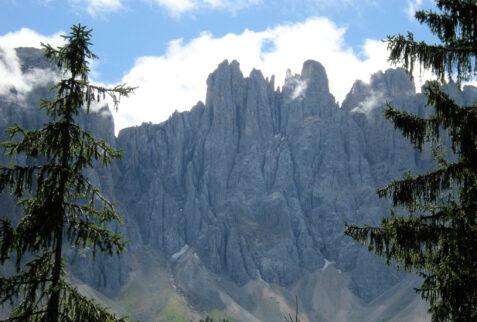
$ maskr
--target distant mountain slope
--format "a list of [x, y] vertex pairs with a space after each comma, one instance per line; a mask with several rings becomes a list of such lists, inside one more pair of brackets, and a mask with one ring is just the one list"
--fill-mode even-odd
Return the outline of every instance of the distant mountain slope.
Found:
[[[425, 101], [401, 69], [375, 73], [369, 84], [357, 80], [340, 108], [329, 91], [324, 67], [313, 61], [305, 61], [301, 74], [288, 77], [282, 89], [275, 89], [274, 80], [265, 79], [257, 69], [244, 78], [237, 62], [224, 61], [209, 77], [206, 103], [198, 103], [190, 112], [176, 113], [159, 125], [147, 124], [122, 130], [115, 139], [112, 118], [107, 108], [97, 109], [96, 113], [81, 116], [84, 126], [124, 151], [125, 157], [107, 169], [97, 168], [89, 174], [110, 198], [119, 202], [125, 223], [121, 228], [130, 242], [127, 253], [118, 258], [101, 257], [93, 264], [82, 251], [70, 250], [68, 258], [73, 276], [83, 291], [92, 294], [121, 312], [145, 321], [198, 319], [206, 314], [246, 321], [278, 321], [294, 310], [295, 295], [299, 296], [302, 321], [379, 321], [384, 319], [414, 321], [426, 320], [425, 306], [411, 289], [419, 280], [388, 268], [366, 249], [343, 235], [344, 222], [376, 224], [389, 213], [389, 202], [376, 197], [375, 190], [409, 170], [416, 173], [432, 167], [429, 155], [416, 153], [408, 142], [382, 116], [383, 103], [390, 100], [395, 106], [423, 115]], [[33, 107], [46, 92], [46, 84], [26, 93], [21, 103], [13, 94], [0, 96], [0, 131], [13, 122], [37, 128], [44, 120]], [[24, 74], [36, 67], [43, 70], [47, 67], [35, 49], [17, 49]], [[466, 87], [463, 93], [455, 92], [463, 101], [477, 98], [476, 88]], [[2, 215], [15, 208], [4, 196], [0, 196]]]

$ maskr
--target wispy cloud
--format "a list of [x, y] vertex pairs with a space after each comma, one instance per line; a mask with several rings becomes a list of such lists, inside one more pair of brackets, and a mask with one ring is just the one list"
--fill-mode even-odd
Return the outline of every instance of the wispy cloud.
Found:
[[[203, 9], [215, 9], [228, 10], [233, 12], [261, 2], [263, 0], [140, 0], [143, 2], [151, 3], [164, 8], [171, 14], [175, 16], [179, 16], [186, 12], [195, 11]], [[136, 1], [138, 0], [68, 0], [69, 3], [76, 8], [84, 8], [89, 15], [98, 16], [105, 13], [117, 11], [126, 7], [128, 2]], [[55, 0], [43, 0], [47, 3], [53, 2]]]
[[415, 12], [422, 6], [423, 0], [408, 0], [408, 5], [405, 11], [411, 21], [415, 19]]
[[157, 4], [162, 7], [166, 8], [170, 13], [176, 16], [180, 15], [186, 12], [202, 9], [206, 9], [210, 8], [215, 9], [223, 9], [233, 11], [233, 12], [259, 3], [262, 1], [260, 0], [142, 0], [145, 1], [152, 2]]
[[71, 4], [77, 7], [81, 7], [85, 8], [88, 13], [93, 16], [96, 16], [104, 13], [116, 11], [123, 7], [122, 0], [68, 0], [70, 4]]
[[41, 48], [41, 42], [50, 44], [55, 47], [63, 44], [63, 38], [60, 38], [61, 32], [48, 36], [41, 35], [27, 28], [23, 28], [16, 32], [10, 32], [0, 37], [0, 76], [0, 95], [4, 95], [9, 99], [15, 100], [19, 103], [22, 104], [27, 94], [38, 85], [47, 83], [55, 80], [58, 76], [55, 72], [51, 72], [37, 69], [33, 69], [24, 74], [21, 69], [20, 63], [14, 48], [23, 47], [30, 47]]
[[62, 45], [64, 41], [61, 35], [65, 33], [62, 31], [56, 33], [48, 36], [42, 35], [28, 28], [23, 28], [18, 31], [14, 32], [10, 32], [4, 35], [0, 35], [0, 46], [3, 47], [17, 48], [18, 47], [28, 47], [41, 48], [41, 42], [50, 44], [53, 46], [57, 46]]
[[[163, 8], [173, 16], [178, 17], [189, 12], [194, 13], [202, 10], [206, 10], [210, 9], [228, 11], [234, 13], [240, 10], [245, 9], [262, 3], [266, 0], [140, 0], [145, 3], [149, 3]], [[99, 16], [104, 13], [113, 12], [126, 8], [131, 3], [138, 0], [67, 0], [70, 5], [74, 6], [75, 9], [82, 9], [92, 16]], [[348, 6], [358, 7], [364, 5], [371, 5], [376, 4], [376, 0], [293, 0], [291, 4], [289, 0], [273, 0], [288, 6], [298, 5], [316, 9], [350, 7]], [[47, 5], [56, 1], [65, 1], [63, 0], [43, 0]], [[414, 1], [422, 1], [420, 0], [411, 0]]]
[[284, 87], [288, 87], [293, 89], [293, 90], [290, 97], [293, 101], [294, 100], [298, 98], [303, 98], [308, 85], [306, 81], [301, 79], [299, 74], [292, 75], [291, 71], [292, 70], [288, 69], [286, 75], [284, 83]]
[[366, 115], [369, 116], [374, 109], [379, 106], [383, 106], [385, 104], [385, 100], [384, 93], [378, 92], [371, 92], [369, 96], [362, 102], [357, 106], [350, 111], [353, 113], [361, 113]]
[[[328, 7], [341, 6], [346, 6], [354, 4], [357, 1], [355, 0], [309, 0], [310, 3], [316, 6], [318, 6], [322, 8]], [[361, 0], [361, 2], [367, 1], [365, 0]]]
[[51, 83], [57, 80], [60, 75], [52, 70], [47, 70], [34, 68], [29, 70], [25, 73], [22, 72], [21, 65], [16, 53], [15, 49], [8, 47], [0, 47], [0, 73], [2, 76], [0, 79], [0, 95], [5, 97], [3, 98], [9, 101], [12, 101], [21, 106], [25, 103], [25, 99], [28, 93], [37, 86]]
[[[124, 0], [66, 0], [69, 5], [73, 7], [73, 8], [77, 10], [86, 11], [90, 15], [95, 17], [105, 13], [113, 12], [123, 8]], [[51, 5], [57, 2], [62, 1], [66, 1], [64, 0], [42, 0], [45, 5]]]
[[152, 2], [156, 4], [165, 8], [175, 15], [179, 15], [184, 12], [189, 11], [193, 9], [196, 9], [197, 5], [197, 1], [189, 0], [145, 0], [151, 2]]
[[377, 4], [376, 0], [297, 0], [300, 2], [307, 3], [312, 6], [315, 7], [322, 9], [329, 8], [334, 8], [339, 7], [337, 8], [350, 7], [360, 7], [364, 6], [375, 5]]

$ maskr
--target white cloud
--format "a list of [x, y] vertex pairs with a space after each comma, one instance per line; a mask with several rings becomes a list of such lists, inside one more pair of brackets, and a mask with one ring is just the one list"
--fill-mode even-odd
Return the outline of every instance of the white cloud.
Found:
[[360, 8], [371, 5], [373, 6], [377, 5], [377, 0], [297, 0], [307, 4], [311, 8], [325, 9], [326, 8], [337, 8], [341, 9], [346, 6], [351, 7]]
[[177, 16], [188, 11], [210, 8], [215, 9], [224, 9], [229, 10], [233, 12], [235, 11], [261, 2], [261, 0], [142, 0], [145, 1], [153, 2], [165, 8], [174, 15]]
[[354, 4], [355, 0], [311, 0], [309, 1], [312, 5], [317, 6], [323, 8], [328, 7], [332, 7], [341, 6], [350, 5]]
[[21, 69], [20, 62], [17, 56], [15, 49], [8, 47], [0, 47], [0, 75], [3, 75], [0, 79], [0, 95], [5, 96], [7, 100], [12, 100], [21, 105], [25, 103], [26, 95], [33, 89], [39, 85], [47, 84], [58, 79], [58, 74], [52, 71], [47, 71], [35, 68], [24, 74]]
[[157, 123], [166, 120], [174, 110], [182, 111], [190, 109], [197, 101], [205, 99], [207, 77], [223, 59], [234, 60], [240, 61], [242, 72], [247, 76], [253, 68], [260, 69], [267, 78], [276, 74], [276, 85], [282, 85], [285, 78], [287, 68], [299, 73], [305, 60], [313, 59], [322, 63], [326, 69], [332, 94], [341, 102], [356, 79], [368, 80], [372, 73], [389, 68], [387, 46], [380, 41], [367, 39], [363, 45], [361, 54], [354, 52], [344, 41], [345, 29], [337, 26], [325, 18], [311, 18], [302, 23], [282, 25], [259, 32], [246, 30], [241, 34], [229, 34], [216, 39], [209, 33], [204, 33], [187, 43], [180, 39], [171, 41], [166, 54], [156, 57], [142, 57], [136, 60], [135, 65], [121, 80], [131, 86], [139, 86], [134, 96], [123, 100], [118, 113], [115, 113], [116, 129], [147, 122]]
[[361, 113], [365, 114], [369, 116], [371, 111], [375, 109], [375, 108], [379, 106], [384, 106], [385, 102], [384, 94], [380, 92], [372, 92], [370, 96], [369, 96], [362, 102], [357, 106], [350, 111], [353, 113]]
[[41, 42], [48, 43], [53, 46], [58, 46], [64, 43], [63, 38], [60, 36], [65, 33], [61, 31], [52, 35], [48, 36], [41, 35], [34, 31], [27, 28], [23, 28], [18, 31], [14, 32], [10, 32], [0, 37], [0, 47], [7, 47], [11, 48], [24, 47], [28, 47], [41, 48]]
[[102, 13], [115, 11], [123, 7], [121, 0], [69, 0], [69, 2], [76, 6], [84, 7], [90, 15], [95, 16]]
[[152, 0], [157, 4], [166, 8], [175, 14], [179, 14], [186, 11], [196, 8], [197, 4], [196, 1], [190, 0]]
[[291, 94], [290, 98], [293, 100], [298, 98], [303, 99], [308, 85], [306, 81], [301, 79], [299, 74], [292, 75], [291, 71], [289, 68], [286, 73], [285, 81], [284, 82], [284, 86], [286, 86], [290, 88], [294, 88], [292, 93]]
[[50, 44], [55, 47], [62, 44], [63, 40], [60, 36], [61, 33], [57, 33], [50, 36], [44, 36], [26, 28], [22, 28], [21, 30], [8, 33], [0, 37], [0, 75], [3, 75], [0, 79], [0, 95], [5, 95], [10, 99], [15, 99], [21, 104], [24, 100], [26, 94], [39, 84], [44, 84], [53, 81], [57, 78], [57, 74], [53, 72], [47, 72], [37, 69], [30, 70], [25, 74], [23, 74], [21, 68], [19, 60], [14, 49], [18, 47], [30, 47], [41, 48], [41, 42]]
[[[228, 10], [233, 12], [250, 6], [262, 2], [262, 0], [141, 0], [142, 2], [146, 2], [161, 6], [175, 16], [179, 16], [186, 12], [202, 9], [221, 9]], [[105, 13], [117, 11], [126, 7], [128, 2], [139, 1], [137, 0], [67, 0], [70, 5], [71, 5], [76, 9], [86, 10], [87, 13], [95, 17]], [[56, 0], [42, 0], [48, 5]]]

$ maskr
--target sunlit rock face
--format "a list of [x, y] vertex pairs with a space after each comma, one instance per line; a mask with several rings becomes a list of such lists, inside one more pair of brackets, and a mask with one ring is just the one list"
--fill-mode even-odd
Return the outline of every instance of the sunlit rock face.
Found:
[[[118, 258], [101, 256], [91, 263], [88, 252], [71, 249], [67, 251], [68, 264], [75, 279], [105, 293], [124, 306], [128, 304], [127, 290], [150, 284], [135, 301], [143, 301], [141, 312], [134, 313], [134, 303], [125, 313], [147, 320], [160, 316], [162, 301], [151, 303], [151, 311], [144, 306], [168, 289], [189, 305], [190, 313], [217, 310], [233, 312], [246, 321], [271, 321], [283, 315], [266, 314], [260, 301], [273, 293], [293, 308], [295, 294], [303, 303], [303, 319], [326, 321], [332, 319], [334, 310], [343, 310], [343, 320], [357, 320], [365, 316], [388, 317], [378, 314], [377, 304], [396, 308], [392, 313], [406, 317], [418, 314], [407, 305], [397, 303], [396, 289], [411, 288], [404, 276], [387, 267], [365, 248], [343, 235], [344, 222], [376, 224], [389, 213], [390, 202], [376, 198], [375, 190], [400, 177], [404, 171], [421, 172], [432, 167], [429, 155], [417, 153], [383, 116], [382, 111], [386, 102], [420, 115], [427, 113], [424, 96], [416, 93], [414, 85], [402, 70], [390, 70], [374, 74], [369, 83], [357, 80], [340, 107], [329, 90], [327, 76], [323, 65], [311, 60], [305, 62], [300, 75], [288, 74], [283, 87], [279, 89], [257, 69], [244, 78], [238, 62], [223, 61], [207, 80], [207, 97], [205, 103], [200, 102], [188, 112], [174, 114], [166, 121], [157, 125], [150, 124], [124, 129], [115, 138], [113, 119], [107, 107], [95, 107], [92, 113], [79, 115], [80, 124], [124, 153], [124, 157], [107, 168], [96, 167], [88, 173], [91, 179], [110, 199], [119, 203], [118, 210], [124, 217], [123, 234], [129, 241], [128, 252]], [[12, 87], [8, 93], [0, 96], [0, 139], [5, 140], [4, 129], [15, 122], [28, 128], [38, 128], [47, 120], [35, 107], [41, 98], [51, 96], [48, 83], [21, 90]], [[55, 72], [38, 50], [22, 48], [16, 51], [22, 76], [40, 70]], [[467, 86], [462, 93], [450, 85], [449, 90], [463, 103], [472, 102], [477, 96], [477, 89]], [[4, 194], [0, 198], [1, 216], [22, 214]], [[0, 162], [7, 163], [3, 156]]]

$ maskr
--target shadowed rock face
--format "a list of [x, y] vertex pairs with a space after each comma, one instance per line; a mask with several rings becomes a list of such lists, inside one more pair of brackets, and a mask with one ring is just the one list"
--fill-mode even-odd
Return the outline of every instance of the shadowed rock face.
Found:
[[[396, 107], [423, 115], [425, 99], [419, 94], [401, 69], [375, 73], [369, 84], [357, 80], [340, 108], [329, 91], [326, 73], [322, 65], [313, 61], [305, 61], [301, 75], [288, 75], [282, 90], [275, 90], [274, 79], [265, 79], [260, 71], [253, 70], [249, 77], [244, 77], [237, 62], [224, 61], [207, 79], [208, 90], [205, 104], [200, 102], [188, 112], [173, 114], [167, 121], [157, 125], [147, 124], [122, 130], [115, 139], [112, 116], [102, 112], [79, 116], [84, 126], [124, 152], [125, 157], [107, 169], [97, 168], [90, 173], [92, 180], [112, 199], [120, 203], [119, 211], [125, 216], [122, 229], [126, 238], [130, 240], [129, 251], [120, 258], [100, 257], [94, 264], [72, 249], [68, 255], [71, 269], [77, 278], [100, 290], [111, 293], [127, 284], [129, 272], [143, 268], [131, 264], [141, 253], [156, 257], [155, 262], [166, 267], [179, 267], [175, 260], [185, 252], [214, 276], [225, 277], [239, 287], [256, 280], [283, 287], [290, 287], [304, 282], [302, 277], [320, 270], [328, 260], [334, 262], [337, 270], [350, 276], [348, 288], [366, 303], [374, 299], [404, 278], [344, 234], [344, 222], [376, 224], [389, 213], [389, 202], [376, 197], [374, 190], [401, 176], [404, 171], [420, 172], [432, 166], [428, 154], [418, 154], [382, 115], [383, 104], [389, 100]], [[223, 304], [209, 283], [207, 287], [198, 282], [185, 282], [194, 279], [194, 269], [177, 269], [171, 272], [187, 299], [197, 308], [222, 308]], [[32, 107], [24, 108], [0, 97], [0, 125], [3, 129], [14, 122], [36, 127], [45, 122]], [[43, 66], [36, 50], [22, 49], [17, 51], [23, 70]], [[463, 93], [454, 92], [465, 104], [477, 97], [475, 87], [466, 87]], [[28, 102], [38, 101], [46, 89], [37, 89], [28, 95]], [[14, 209], [4, 196], [0, 196], [1, 209]], [[199, 295], [205, 288], [210, 296], [202, 300]]]
[[378, 223], [381, 217], [388, 214], [388, 202], [376, 199], [375, 190], [393, 178], [400, 177], [403, 170], [416, 170], [427, 166], [416, 159], [414, 150], [381, 116], [382, 105], [386, 100], [397, 101], [418, 112], [422, 110], [423, 100], [415, 94], [414, 87], [402, 70], [392, 70], [374, 75], [370, 85], [357, 82], [340, 109], [329, 92], [327, 76], [322, 65], [313, 61], [305, 61], [301, 75], [289, 75], [282, 91], [275, 91], [273, 81], [265, 80], [261, 72], [253, 70], [248, 78], [244, 78], [237, 63], [224, 61], [209, 77], [206, 103], [197, 105], [189, 112], [175, 114], [167, 121], [159, 125], [148, 124], [122, 130], [118, 137], [118, 147], [124, 150], [126, 157], [119, 162], [115, 195], [122, 203], [135, 229], [131, 238], [133, 245], [159, 248], [169, 255], [177, 252], [186, 244], [195, 249], [202, 261], [213, 272], [229, 276], [240, 285], [260, 276], [267, 282], [285, 286], [293, 284], [304, 270], [312, 271], [322, 267], [326, 260], [335, 261], [338, 268], [353, 275], [352, 287], [359, 296], [368, 302], [401, 278], [359, 245], [343, 235], [344, 223]]

